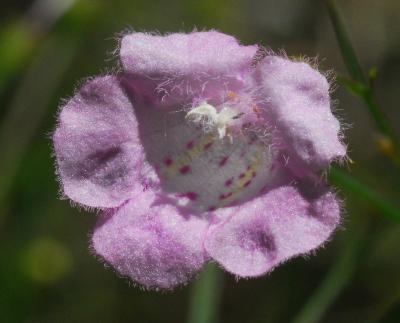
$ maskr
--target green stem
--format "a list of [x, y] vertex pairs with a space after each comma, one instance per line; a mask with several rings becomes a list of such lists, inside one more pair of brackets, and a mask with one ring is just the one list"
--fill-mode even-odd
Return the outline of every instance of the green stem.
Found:
[[370, 203], [372, 205], [383, 215], [390, 219], [400, 222], [400, 209], [392, 203], [388, 201], [373, 190], [367, 187], [338, 168], [332, 167], [329, 176], [331, 182], [339, 186], [346, 191], [347, 191]]
[[352, 45], [345, 28], [344, 24], [339, 16], [337, 8], [334, 0], [326, 0], [325, 2], [327, 6], [328, 12], [332, 22], [333, 26], [340, 48], [345, 64], [352, 78], [358, 82], [366, 85], [367, 81], [364, 75]]
[[214, 323], [218, 322], [218, 311], [222, 294], [223, 272], [214, 264], [209, 264], [201, 274], [199, 278], [195, 283], [192, 289], [190, 307], [188, 318], [188, 323]]
[[352, 79], [364, 87], [364, 91], [358, 93], [357, 95], [362, 98], [369, 110], [375, 122], [377, 127], [381, 134], [391, 139], [395, 147], [395, 160], [400, 161], [400, 153], [399, 155], [400, 148], [397, 142], [395, 133], [393, 129], [377, 103], [371, 86], [371, 82], [365, 77], [362, 70], [356, 54], [350, 40], [343, 22], [339, 14], [334, 0], [324, 0], [327, 7], [341, 52], [345, 64]]

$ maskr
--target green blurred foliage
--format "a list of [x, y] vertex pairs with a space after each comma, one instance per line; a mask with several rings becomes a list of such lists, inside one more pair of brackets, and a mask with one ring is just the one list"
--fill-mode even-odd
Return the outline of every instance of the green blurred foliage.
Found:
[[[188, 314], [190, 286], [170, 293], [146, 292], [132, 286], [94, 258], [88, 248], [88, 241], [96, 216], [71, 207], [68, 202], [59, 199], [50, 139], [61, 98], [69, 98], [79, 82], [90, 76], [112, 70], [116, 62], [113, 54], [118, 33], [129, 30], [185, 31], [214, 28], [236, 36], [245, 43], [258, 43], [276, 50], [284, 47], [289, 55], [303, 54], [322, 57], [321, 70], [335, 69], [339, 74], [347, 75], [328, 16], [321, 1], [299, 0], [204, 0], [145, 1], [141, 0], [77, 0], [52, 20], [32, 9], [42, 0], [30, 1], [7, 1], [2, 5], [0, 27], [0, 322], [184, 322]], [[342, 268], [338, 279], [344, 284], [343, 290], [323, 314], [323, 322], [400, 322], [400, 259], [399, 255], [400, 225], [384, 218], [364, 200], [345, 190], [341, 194], [346, 206], [343, 228], [325, 248], [309, 259], [296, 259], [278, 268], [268, 276], [257, 279], [237, 281], [226, 275], [219, 312], [220, 322], [289, 322], [298, 314], [331, 268]], [[381, 107], [399, 137], [400, 113], [398, 107], [400, 79], [400, 4], [397, 0], [365, 1], [339, 1], [349, 33], [365, 71], [376, 65], [374, 90]], [[400, 190], [399, 170], [376, 148], [377, 131], [368, 111], [359, 100], [341, 88], [333, 95], [340, 100], [337, 112], [344, 122], [352, 125], [346, 133], [351, 157], [355, 163], [349, 166], [354, 177], [396, 203]], [[345, 252], [360, 231], [365, 232], [350, 255]], [[353, 267], [351, 274], [339, 265]], [[53, 5], [62, 4], [63, 0], [52, 0]]]

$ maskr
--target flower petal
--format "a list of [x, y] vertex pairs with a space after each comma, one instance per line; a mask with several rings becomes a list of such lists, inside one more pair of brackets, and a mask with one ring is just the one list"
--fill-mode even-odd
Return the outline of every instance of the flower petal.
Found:
[[321, 193], [310, 192], [309, 189], [300, 189], [293, 186], [285, 186], [273, 190], [259, 198], [230, 210], [231, 217], [211, 228], [205, 242], [205, 248], [209, 255], [223, 266], [228, 271], [241, 277], [259, 276], [271, 270], [277, 265], [294, 256], [307, 253], [316, 248], [326, 241], [337, 226], [340, 219], [339, 205], [333, 193], [329, 192]]
[[332, 113], [330, 108], [329, 85], [325, 77], [305, 62], [296, 62], [276, 56], [266, 56], [257, 67], [256, 74], [260, 83], [261, 91], [267, 102], [265, 106], [265, 114], [266, 120], [278, 128], [279, 132], [283, 139], [287, 151], [290, 156], [314, 170], [326, 167], [334, 159], [341, 158], [346, 155], [346, 148], [340, 140], [340, 126], [339, 122]]
[[123, 69], [129, 76], [131, 85], [137, 96], [144, 96], [155, 102], [161, 102], [166, 105], [184, 101], [188, 98], [198, 98], [204, 101], [208, 98], [217, 97], [228, 87], [232, 89], [240, 88], [244, 83], [243, 79], [250, 68], [258, 46], [241, 46], [234, 37], [214, 31], [206, 32], [193, 32], [189, 34], [177, 33], [163, 36], [146, 33], [134, 33], [124, 36], [121, 42], [120, 55]]
[[241, 46], [235, 38], [215, 31], [209, 31], [207, 32], [194, 32], [189, 34], [177, 33], [163, 36], [144, 33], [135, 33], [129, 34], [123, 37], [121, 45], [121, 58], [123, 67], [126, 72], [150, 76], [153, 75], [186, 75], [196, 73], [207, 73], [215, 75], [226, 74], [232, 74], [241, 69], [250, 67], [253, 58], [258, 48], [257, 46]]
[[137, 123], [133, 111], [132, 105], [120, 87], [118, 78], [113, 76], [97, 77], [86, 83], [77, 93], [62, 109], [59, 116], [59, 123], [53, 137], [55, 152], [64, 193], [74, 201], [87, 206], [103, 208], [117, 206], [131, 196], [138, 176], [137, 166], [141, 164], [142, 156], [141, 148], [137, 143]]
[[117, 270], [121, 274], [128, 277], [147, 288], [156, 288], [168, 289], [186, 282], [195, 276], [202, 267], [205, 260], [205, 255], [202, 244], [207, 225], [206, 221], [194, 216], [179, 214], [177, 209], [170, 205], [159, 203], [154, 199], [154, 194], [148, 191], [141, 194], [139, 199], [127, 203], [111, 215], [105, 215], [100, 221], [93, 234], [92, 241], [94, 250]]

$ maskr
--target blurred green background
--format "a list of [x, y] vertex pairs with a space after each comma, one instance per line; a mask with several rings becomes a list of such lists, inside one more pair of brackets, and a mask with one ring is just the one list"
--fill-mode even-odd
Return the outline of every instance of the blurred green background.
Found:
[[[71, 207], [69, 202], [58, 199], [58, 186], [54, 172], [50, 135], [55, 125], [55, 115], [62, 98], [70, 97], [78, 83], [88, 76], [112, 71], [117, 61], [113, 55], [118, 33], [128, 30], [188, 31], [213, 28], [236, 36], [245, 44], [258, 43], [276, 50], [284, 48], [289, 55], [319, 56], [321, 70], [335, 69], [339, 75], [348, 75], [323, 1], [301, 0], [171, 0], [167, 1], [135, 0], [2, 0], [0, 19], [0, 322], [186, 322], [190, 308], [198, 306], [191, 299], [191, 292], [203, 281], [166, 293], [146, 292], [133, 287], [95, 259], [88, 249], [88, 240], [96, 215]], [[294, 259], [263, 278], [236, 281], [232, 276], [224, 274], [218, 310], [219, 322], [400, 322], [400, 221], [383, 217], [380, 210], [372, 206], [369, 195], [361, 195], [354, 189], [338, 188], [346, 206], [343, 227], [326, 247], [307, 259]], [[376, 98], [398, 137], [400, 133], [400, 2], [396, 0], [342, 0], [337, 3], [364, 71], [376, 66], [379, 75], [373, 85]], [[350, 157], [355, 162], [348, 167], [351, 176], [393, 203], [399, 205], [400, 171], [377, 147], [378, 131], [362, 100], [340, 86], [333, 96], [339, 101], [337, 113], [350, 128], [346, 131]], [[220, 294], [214, 285], [208, 293], [215, 296]]]

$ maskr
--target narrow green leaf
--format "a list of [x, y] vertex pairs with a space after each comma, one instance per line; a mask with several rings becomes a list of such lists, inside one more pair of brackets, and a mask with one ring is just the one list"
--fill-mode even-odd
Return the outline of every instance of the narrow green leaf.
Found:
[[388, 201], [383, 197], [373, 190], [359, 182], [355, 179], [338, 168], [332, 167], [329, 176], [330, 181], [334, 184], [338, 185], [344, 190], [362, 199], [370, 204], [376, 208], [379, 213], [385, 216], [390, 219], [400, 222], [400, 208]]
[[363, 97], [369, 89], [363, 84], [340, 75], [337, 78], [337, 82], [344, 87], [350, 92], [357, 96]]

